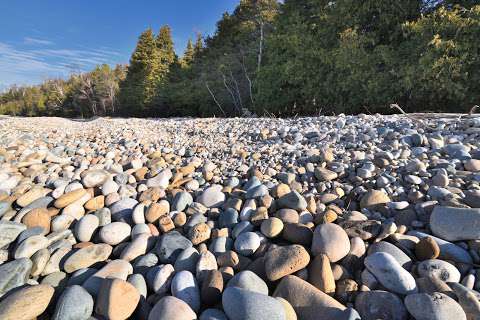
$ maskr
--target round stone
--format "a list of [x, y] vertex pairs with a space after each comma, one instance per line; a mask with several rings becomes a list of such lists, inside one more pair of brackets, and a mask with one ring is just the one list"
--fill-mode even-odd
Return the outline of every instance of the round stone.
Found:
[[335, 224], [331, 223], [324, 223], [326, 224], [321, 224], [316, 227], [313, 234], [312, 245], [311, 251], [313, 255], [323, 254], [327, 255], [331, 262], [337, 262], [348, 254], [350, 250], [350, 242], [347, 233], [339, 226]]
[[254, 272], [247, 270], [238, 273], [231, 278], [228, 282], [227, 287], [236, 287], [255, 292], [266, 295], [268, 295], [269, 292], [267, 284], [256, 274]]
[[104, 261], [109, 257], [112, 252], [112, 247], [107, 244], [95, 244], [80, 249], [76, 251], [65, 260], [64, 265], [64, 270], [68, 273], [72, 273], [78, 270], [89, 267], [98, 262]]
[[92, 296], [82, 287], [78, 285], [74, 285], [66, 288], [61, 295], [58, 300], [56, 304], [55, 311], [51, 319], [54, 320], [85, 320], [89, 319], [93, 312], [94, 302]]
[[261, 225], [261, 230], [264, 235], [269, 238], [273, 238], [278, 236], [282, 232], [284, 225], [282, 221], [278, 218], [274, 217], [270, 217], [269, 219], [263, 221]]
[[83, 242], [87, 242], [91, 240], [93, 234], [98, 227], [99, 225], [99, 221], [98, 217], [92, 214], [87, 214], [79, 220], [77, 224], [75, 226], [74, 234], [78, 241]]
[[133, 314], [140, 300], [140, 295], [138, 290], [131, 284], [126, 281], [119, 279], [104, 279], [98, 293], [95, 308], [96, 313], [108, 319], [127, 319]]
[[131, 228], [129, 224], [122, 222], [113, 222], [104, 226], [100, 229], [99, 236], [102, 242], [112, 245], [116, 245], [127, 240], [130, 236]]
[[196, 319], [197, 317], [196, 313], [191, 309], [189, 305], [182, 300], [172, 296], [165, 296], [157, 302], [149, 313], [148, 320], [189, 320]]
[[196, 201], [200, 203], [209, 208], [215, 208], [221, 206], [225, 200], [225, 195], [222, 191], [222, 186], [218, 185], [214, 185], [204, 190], [204, 192], [198, 197]]
[[384, 205], [390, 202], [391, 201], [388, 195], [382, 191], [378, 190], [370, 190], [363, 196], [360, 202], [360, 206], [363, 208], [369, 208], [380, 205]]
[[259, 247], [261, 242], [260, 238], [257, 233], [251, 232], [244, 232], [239, 235], [235, 240], [234, 244], [236, 251], [240, 254], [245, 256], [249, 256], [253, 254]]
[[44, 208], [37, 208], [39, 209], [34, 209], [28, 212], [22, 219], [22, 223], [26, 225], [28, 229], [29, 228], [40, 227], [44, 229], [46, 234], [50, 232], [50, 221], [51, 219], [48, 210]]
[[172, 280], [171, 289], [173, 296], [182, 300], [190, 306], [192, 310], [197, 311], [199, 310], [201, 305], [199, 288], [196, 280], [192, 273], [188, 271], [181, 271], [178, 273], [176, 273]]
[[408, 320], [408, 313], [401, 299], [395, 294], [385, 291], [368, 291], [366, 292], [360, 292], [355, 301], [355, 308], [363, 319], [368, 320], [384, 319], [399, 320]]
[[438, 245], [432, 237], [425, 237], [420, 240], [416, 245], [415, 243], [415, 254], [417, 258], [417, 259], [421, 260], [436, 259], [440, 254], [440, 249]]
[[421, 262], [418, 264], [417, 269], [418, 274], [422, 277], [435, 277], [445, 282], [459, 282], [461, 275], [458, 269], [453, 265], [445, 261], [437, 259], [430, 259]]

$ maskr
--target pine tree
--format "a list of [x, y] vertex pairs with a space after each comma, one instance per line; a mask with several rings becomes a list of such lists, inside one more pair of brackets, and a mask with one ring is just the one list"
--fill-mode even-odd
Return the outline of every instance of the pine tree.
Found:
[[154, 93], [155, 81], [154, 72], [156, 69], [156, 43], [153, 31], [149, 28], [140, 35], [137, 45], [131, 57], [129, 66], [128, 66], [126, 79], [121, 84], [121, 93], [120, 98], [121, 108], [124, 114], [144, 115]]
[[197, 33], [197, 38], [194, 47], [194, 55], [196, 58], [199, 57], [203, 49], [203, 38], [201, 34], [199, 33]]
[[191, 40], [192, 39], [189, 39], [187, 45], [187, 47], [181, 60], [181, 63], [182, 67], [186, 67], [190, 66], [194, 59], [195, 53], [195, 49]]

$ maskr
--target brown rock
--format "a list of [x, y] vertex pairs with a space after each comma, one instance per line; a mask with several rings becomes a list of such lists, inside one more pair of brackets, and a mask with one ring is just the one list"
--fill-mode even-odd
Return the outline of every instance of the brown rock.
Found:
[[29, 228], [38, 227], [42, 227], [46, 232], [47, 234], [50, 230], [50, 215], [47, 209], [43, 208], [39, 208], [29, 211], [22, 219], [22, 223], [26, 225], [28, 229]]
[[290, 303], [294, 309], [299, 319], [306, 320], [318, 320], [320, 315], [322, 320], [335, 320], [344, 318], [344, 311], [346, 307], [333, 298], [319, 290], [315, 287], [307, 282], [295, 276], [289, 275], [281, 280], [273, 294], [274, 297], [282, 297]]
[[96, 197], [95, 197], [87, 201], [84, 206], [86, 210], [97, 210], [103, 208], [105, 204], [105, 196], [101, 195]]
[[282, 235], [284, 239], [290, 242], [295, 244], [299, 244], [305, 246], [310, 246], [312, 241], [313, 233], [311, 229], [304, 225], [300, 224], [285, 224]]
[[265, 256], [265, 268], [266, 274], [269, 280], [274, 281], [279, 279], [287, 275], [292, 274], [306, 267], [310, 261], [310, 256], [303, 246], [299, 245], [291, 245], [289, 246], [277, 247], [267, 252]]
[[328, 294], [333, 295], [335, 292], [335, 281], [328, 256], [324, 254], [320, 254], [314, 258], [308, 269], [308, 281], [317, 288], [322, 291]]
[[219, 270], [209, 270], [205, 278], [202, 283], [201, 294], [201, 299], [205, 304], [209, 305], [213, 305], [217, 303], [221, 300], [223, 288], [224, 284], [222, 274]]
[[205, 223], [199, 223], [192, 227], [189, 231], [188, 235], [193, 245], [197, 245], [210, 239], [211, 233], [211, 228]]
[[355, 295], [358, 290], [358, 285], [354, 280], [350, 279], [345, 279], [338, 281], [337, 286], [335, 291], [335, 295], [338, 300], [343, 303], [348, 303], [353, 301]]
[[81, 198], [87, 194], [87, 190], [83, 189], [76, 189], [61, 196], [54, 202], [54, 206], [57, 208], [63, 208]]
[[261, 225], [261, 231], [266, 237], [271, 238], [277, 237], [282, 231], [284, 227], [284, 225], [282, 221], [278, 218], [274, 217], [271, 217], [266, 220], [263, 221]]
[[42, 314], [48, 306], [54, 294], [54, 288], [48, 285], [34, 285], [36, 286], [25, 287], [20, 289], [5, 297], [0, 303], [0, 319], [5, 320], [29, 320], [34, 319]]
[[153, 202], [157, 201], [162, 198], [165, 197], [165, 191], [162, 189], [158, 187], [152, 187], [147, 190], [143, 192], [142, 192], [139, 198], [139, 202], [149, 201], [153, 201]]
[[112, 251], [112, 247], [107, 244], [96, 244], [92, 245], [89, 245], [82, 248], [75, 252], [66, 259], [64, 264], [64, 268], [65, 272], [70, 273], [80, 269], [89, 267], [94, 264], [101, 261], [105, 261], [110, 255]]
[[374, 207], [379, 205], [383, 205], [390, 202], [391, 201], [388, 195], [382, 191], [378, 190], [369, 190], [362, 198], [360, 202], [360, 206], [363, 208], [367, 208]]
[[163, 216], [162, 215], [159, 219], [159, 229], [164, 233], [166, 233], [174, 229], [175, 227], [174, 223], [171, 218], [167, 215]]
[[217, 264], [221, 267], [230, 267], [234, 268], [238, 265], [240, 261], [239, 256], [235, 251], [229, 250], [222, 254], [217, 257]]
[[140, 299], [140, 294], [136, 288], [131, 284], [125, 281], [118, 279], [104, 279], [100, 288], [97, 299], [95, 309], [96, 313], [110, 320], [121, 320], [129, 318], [132, 315], [136, 308]]
[[440, 253], [440, 249], [438, 245], [433, 238], [429, 237], [425, 237], [420, 240], [415, 246], [415, 253], [416, 257], [420, 260], [436, 259], [439, 255]]
[[175, 225], [175, 226], [180, 227], [184, 225], [185, 225], [187, 218], [185, 213], [183, 212], [177, 212], [179, 213], [175, 214], [173, 221]]
[[273, 188], [273, 195], [277, 198], [279, 198], [291, 192], [291, 191], [290, 187], [286, 184], [281, 183], [279, 184]]
[[281, 209], [276, 212], [275, 216], [280, 219], [286, 224], [287, 223], [298, 223], [299, 221], [299, 216], [296, 210], [292, 209]]
[[153, 223], [157, 221], [160, 217], [165, 215], [169, 213], [170, 210], [170, 206], [168, 202], [169, 201], [163, 200], [158, 203], [152, 203], [149, 207], [145, 215], [146, 220], [151, 223]]

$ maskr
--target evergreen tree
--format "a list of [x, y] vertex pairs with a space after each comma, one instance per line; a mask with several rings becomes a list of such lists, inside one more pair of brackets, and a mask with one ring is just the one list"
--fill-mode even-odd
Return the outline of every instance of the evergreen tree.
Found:
[[132, 55], [127, 71], [126, 79], [121, 84], [121, 93], [120, 97], [121, 109], [124, 114], [130, 114], [140, 116], [145, 114], [155, 92], [156, 84], [156, 78], [155, 73], [158, 67], [157, 66], [156, 52], [157, 50], [155, 38], [152, 30], [149, 28], [140, 35], [137, 45]]
[[152, 100], [150, 100], [151, 112], [156, 115], [163, 109], [164, 114], [166, 111], [166, 86], [170, 69], [173, 64], [176, 64], [178, 59], [174, 50], [174, 46], [171, 34], [171, 30], [169, 26], [162, 26], [155, 40], [156, 47], [155, 54], [155, 67], [153, 73], [153, 79], [154, 83], [151, 94]]
[[195, 54], [195, 49], [191, 40], [192, 39], [189, 39], [187, 45], [187, 47], [185, 51], [181, 60], [181, 63], [183, 67], [187, 67], [190, 66], [193, 61]]

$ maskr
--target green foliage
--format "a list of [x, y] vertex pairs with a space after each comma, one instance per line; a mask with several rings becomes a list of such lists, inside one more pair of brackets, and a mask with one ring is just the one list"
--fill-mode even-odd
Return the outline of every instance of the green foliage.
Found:
[[260, 115], [271, 114], [282, 116], [372, 112], [388, 112], [390, 103], [397, 103], [409, 111], [441, 111], [464, 112], [480, 102], [480, 7], [477, 0], [411, 0], [397, 1], [375, 0], [286, 0], [280, 3], [275, 0], [240, 0], [235, 10], [222, 16], [213, 35], [205, 38], [198, 34], [195, 41], [189, 41], [182, 57], [176, 57], [170, 27], [163, 26], [156, 36], [150, 28], [140, 35], [128, 67], [118, 66], [113, 69], [106, 65], [99, 66], [91, 72], [73, 75], [68, 80], [52, 79], [37, 86], [13, 87], [0, 96], [0, 113], [20, 115], [51, 115], [74, 116], [109, 115], [165, 117], [170, 116], [239, 116], [247, 109]]

